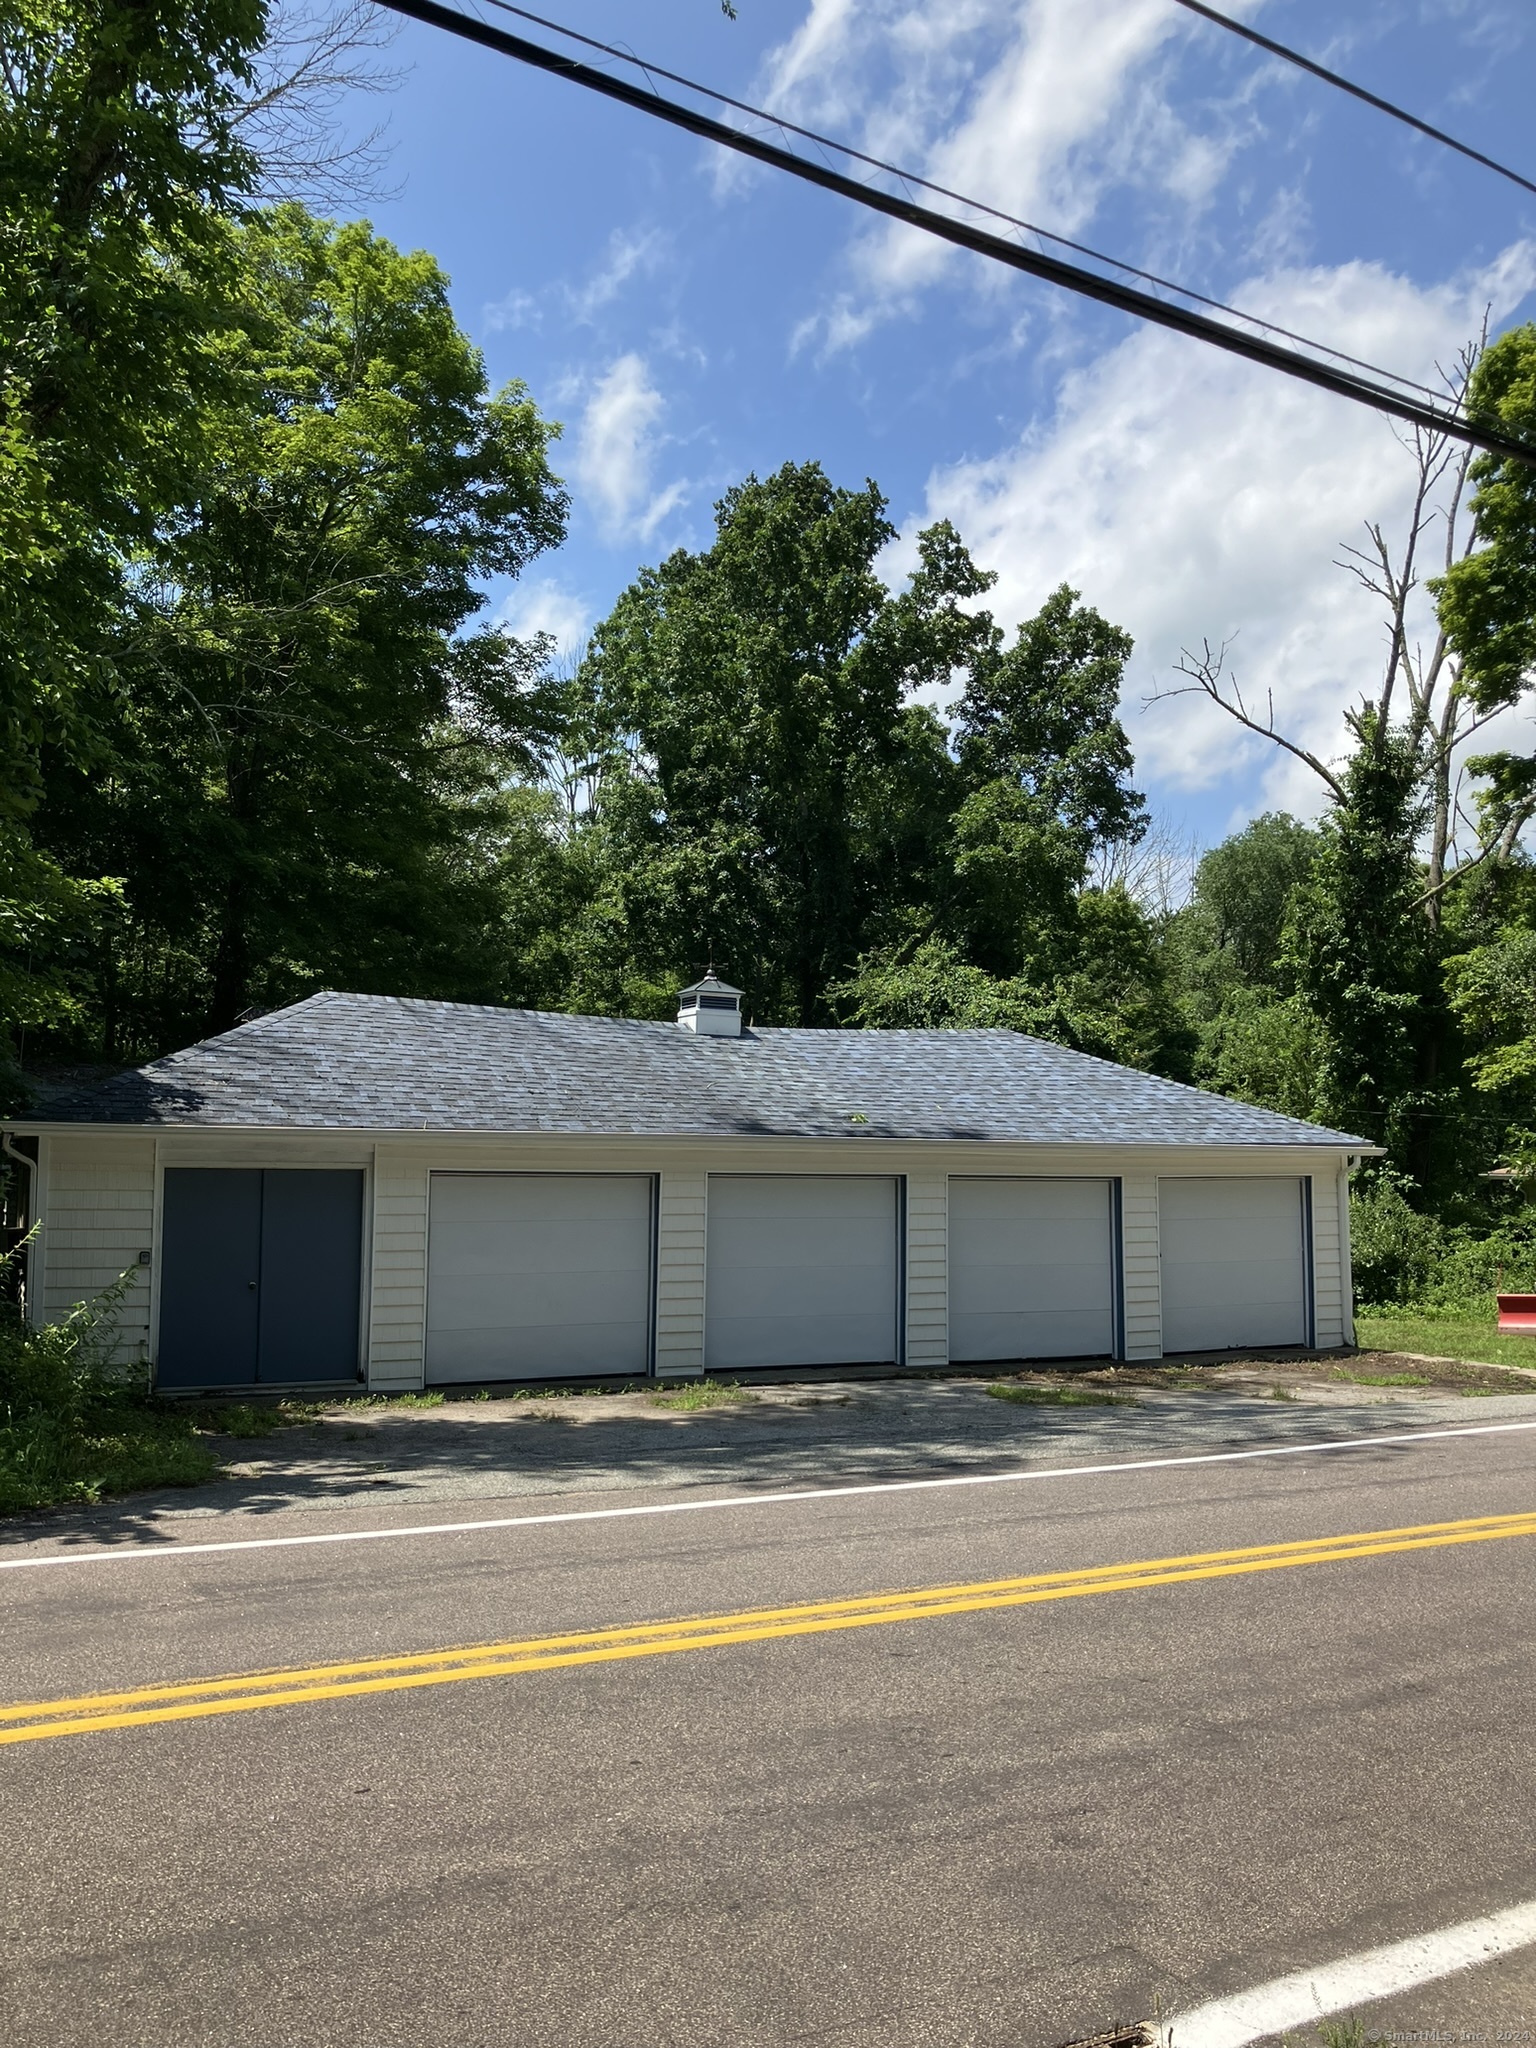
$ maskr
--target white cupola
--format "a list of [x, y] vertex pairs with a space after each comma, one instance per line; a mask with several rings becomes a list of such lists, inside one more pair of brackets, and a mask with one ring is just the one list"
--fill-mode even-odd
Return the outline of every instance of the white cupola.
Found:
[[679, 992], [678, 1025], [697, 1034], [736, 1038], [741, 1035], [741, 1007], [742, 992], [719, 980], [712, 967], [703, 979]]

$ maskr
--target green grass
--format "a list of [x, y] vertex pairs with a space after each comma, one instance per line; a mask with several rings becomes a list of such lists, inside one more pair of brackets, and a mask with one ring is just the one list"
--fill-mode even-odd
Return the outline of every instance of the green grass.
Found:
[[1053, 1386], [1030, 1383], [1025, 1384], [1004, 1382], [987, 1385], [985, 1392], [993, 1398], [1020, 1405], [1081, 1407], [1100, 1406], [1134, 1407], [1139, 1405], [1134, 1397], [1090, 1387]]
[[345, 1405], [373, 1408], [433, 1409], [444, 1405], [446, 1397], [442, 1391], [433, 1390], [421, 1392], [409, 1392], [398, 1394], [372, 1394], [356, 1398]]
[[1393, 2037], [1390, 2033], [1377, 2035], [1367, 2033], [1363, 2020], [1354, 2014], [1340, 2020], [1326, 2020], [1319, 2022], [1316, 2031], [1323, 2048], [1390, 2048]]
[[758, 1398], [755, 1393], [734, 1383], [706, 1379], [685, 1384], [673, 1391], [652, 1396], [651, 1405], [671, 1410], [690, 1412], [728, 1405], [754, 1403]]
[[[1491, 1321], [1468, 1317], [1419, 1315], [1358, 1315], [1355, 1338], [1361, 1350], [1395, 1351], [1536, 1369], [1536, 1337], [1501, 1336]], [[1518, 1392], [1526, 1384], [1511, 1374], [1509, 1391]]]
[[0, 1514], [64, 1504], [92, 1504], [108, 1496], [156, 1488], [194, 1486], [219, 1476], [219, 1462], [199, 1436], [190, 1415], [150, 1401], [124, 1396], [90, 1402], [77, 1419], [65, 1424], [50, 1416], [33, 1414], [0, 1427]]
[[266, 1439], [281, 1430], [313, 1421], [321, 1411], [317, 1405], [284, 1401], [263, 1403], [196, 1403], [188, 1409], [196, 1429], [240, 1440]]

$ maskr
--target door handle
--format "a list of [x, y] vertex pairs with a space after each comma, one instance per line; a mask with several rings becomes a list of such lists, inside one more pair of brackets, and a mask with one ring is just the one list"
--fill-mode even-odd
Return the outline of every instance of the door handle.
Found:
[[257, 1287], [258, 1282], [254, 1279], [248, 1282], [248, 1287], [250, 1291], [255, 1291]]

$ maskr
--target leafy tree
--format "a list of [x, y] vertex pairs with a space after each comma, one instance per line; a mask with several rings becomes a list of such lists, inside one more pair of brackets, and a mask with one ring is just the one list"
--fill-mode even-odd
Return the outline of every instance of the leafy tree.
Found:
[[114, 602], [121, 553], [173, 493], [186, 435], [214, 370], [203, 341], [219, 310], [232, 256], [231, 221], [256, 167], [231, 127], [265, 17], [257, 0], [6, 0], [0, 6], [0, 187], [5, 234], [0, 235], [0, 727], [12, 811], [35, 796], [37, 751], [45, 736], [61, 733], [80, 742], [78, 692], [101, 673], [105, 618]]
[[861, 959], [854, 973], [828, 991], [839, 1021], [865, 1028], [1008, 1028], [1057, 1041], [1093, 1055], [1188, 1080], [1195, 1040], [1168, 987], [1156, 938], [1145, 916], [1122, 889], [1086, 892], [1076, 906], [1080, 946], [1073, 964], [1044, 981], [995, 976], [967, 961], [954, 941], [935, 935], [913, 948], [880, 949]]
[[703, 554], [680, 552], [640, 575], [596, 633], [579, 682], [611, 766], [602, 784], [598, 824], [621, 882], [624, 942], [640, 975], [671, 981], [712, 952], [746, 988], [759, 1021], [827, 1022], [826, 989], [882, 931], [895, 932], [929, 883], [935, 839], [951, 804], [955, 773], [940, 722], [911, 695], [943, 685], [990, 629], [964, 607], [988, 586], [951, 528], [939, 524], [919, 537], [919, 565], [903, 591], [893, 596], [875, 571], [876, 556], [895, 536], [878, 488], [837, 489], [814, 462], [747, 479], [719, 501], [715, 544]]
[[1196, 871], [1191, 905], [1195, 918], [1204, 924], [1208, 947], [1229, 964], [1230, 974], [1244, 986], [1281, 987], [1286, 982], [1280, 968], [1282, 936], [1293, 892], [1310, 878], [1322, 843], [1320, 833], [1285, 813], [1265, 813], [1203, 856]]
[[967, 685], [956, 708], [955, 742], [964, 796], [953, 817], [954, 920], [966, 930], [971, 958], [996, 974], [1047, 973], [1063, 965], [1062, 942], [1072, 949], [1073, 906], [1098, 849], [1139, 839], [1146, 827], [1144, 799], [1131, 787], [1132, 752], [1118, 716], [1118, 700], [1132, 641], [1062, 585], [1008, 645], [995, 625], [971, 656]]
[[1350, 715], [1357, 746], [1341, 777], [1344, 795], [1322, 827], [1322, 844], [1309, 876], [1293, 894], [1282, 959], [1327, 1037], [1318, 1081], [1319, 1107], [1338, 1126], [1387, 1146], [1426, 1190], [1441, 1177], [1459, 1076], [1445, 1056], [1448, 1016], [1440, 984], [1438, 934], [1421, 912], [1424, 879], [1416, 847], [1425, 817], [1419, 757], [1410, 737], [1367, 710]]
[[1293, 896], [1314, 870], [1322, 835], [1285, 814], [1267, 813], [1207, 852], [1195, 870], [1190, 900], [1166, 921], [1164, 958], [1172, 984], [1200, 1039], [1193, 1072], [1201, 1085], [1305, 1119], [1317, 1108], [1317, 1079], [1328, 1039], [1319, 1018], [1295, 992], [1294, 977], [1282, 963], [1282, 941]]
[[512, 768], [531, 768], [542, 722], [535, 676], [543, 654], [493, 629], [462, 631], [484, 602], [478, 579], [513, 572], [561, 536], [565, 498], [548, 467], [549, 428], [519, 386], [491, 395], [479, 356], [454, 323], [442, 274], [427, 255], [403, 255], [360, 224], [336, 229], [288, 204], [240, 229], [243, 281], [239, 314], [217, 344], [226, 393], [203, 420], [202, 463], [174, 514], [136, 561], [128, 620], [113, 653], [129, 687], [113, 726], [114, 772], [90, 777], [61, 756], [40, 825], [48, 844], [78, 868], [96, 862], [124, 876], [131, 930], [109, 937], [101, 998], [109, 1047], [228, 1026], [252, 1000], [271, 1002], [326, 979], [395, 990], [460, 992], [466, 974], [492, 975], [484, 937], [496, 922], [495, 803]]
[[28, 820], [38, 798], [44, 744], [66, 745], [81, 762], [101, 762], [102, 736], [92, 710], [115, 684], [107, 648], [120, 595], [122, 558], [169, 496], [211, 369], [202, 345], [227, 276], [231, 220], [253, 176], [253, 160], [234, 133], [233, 116], [265, 23], [261, 0], [0, 0], [0, 762], [0, 1070], [8, 1070], [16, 1033], [79, 1015], [81, 941], [111, 893], [105, 885], [78, 879], [33, 846]]
[[1319, 1078], [1330, 1053], [1328, 1037], [1315, 1011], [1297, 995], [1276, 998], [1269, 989], [1239, 985], [1229, 988], [1217, 1013], [1203, 1022], [1193, 1076], [1202, 1086], [1305, 1120], [1319, 1117]]
[[[1514, 706], [1536, 678], [1536, 576], [1530, 568], [1536, 497], [1529, 465], [1473, 457], [1438, 435], [1415, 439], [1416, 486], [1405, 536], [1394, 546], [1376, 523], [1347, 558], [1362, 587], [1384, 603], [1388, 653], [1379, 684], [1346, 717], [1348, 750], [1342, 762], [1323, 759], [1246, 700], [1220, 649], [1186, 656], [1182, 668], [1196, 690], [1313, 770], [1330, 803], [1315, 847], [1291, 834], [1291, 860], [1267, 821], [1263, 845], [1221, 848], [1174, 940], [1182, 984], [1204, 1031], [1201, 1076], [1284, 1107], [1299, 1100], [1308, 1061], [1317, 1079], [1312, 1113], [1385, 1144], [1404, 1188], [1432, 1206], [1464, 1201], [1478, 1169], [1497, 1155], [1496, 1086], [1478, 1095], [1464, 1061], [1479, 1012], [1469, 968], [1455, 1009], [1447, 998], [1446, 959], [1489, 939], [1480, 905], [1499, 893], [1516, 859], [1520, 832], [1536, 812], [1536, 761], [1510, 752], [1473, 755], [1468, 744], [1492, 712]], [[1463, 352], [1461, 372], [1472, 410], [1536, 441], [1536, 327]], [[1439, 631], [1421, 646], [1413, 623], [1417, 593], [1427, 587], [1439, 601]], [[1447, 567], [1426, 583], [1422, 562], [1432, 545]], [[1477, 778], [1475, 808], [1458, 797], [1465, 778]], [[1234, 918], [1221, 895], [1253, 907]], [[1284, 930], [1278, 951], [1264, 934]]]
[[[1465, 679], [1479, 710], [1515, 703], [1536, 674], [1536, 463], [1483, 454], [1471, 464], [1479, 547], [1451, 565], [1437, 587], [1441, 619], [1460, 658]], [[1467, 389], [1468, 411], [1478, 420], [1536, 447], [1536, 323], [1507, 332], [1483, 352]]]

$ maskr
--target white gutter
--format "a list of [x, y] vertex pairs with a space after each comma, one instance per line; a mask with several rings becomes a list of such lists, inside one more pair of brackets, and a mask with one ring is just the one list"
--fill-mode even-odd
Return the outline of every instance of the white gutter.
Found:
[[29, 1229], [35, 1222], [35, 1206], [37, 1163], [15, 1148], [11, 1129], [0, 1130], [0, 1148], [5, 1155], [25, 1168], [28, 1176], [27, 1216]]

